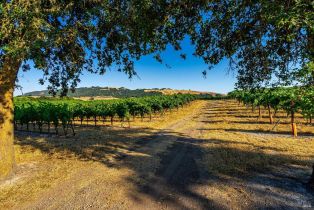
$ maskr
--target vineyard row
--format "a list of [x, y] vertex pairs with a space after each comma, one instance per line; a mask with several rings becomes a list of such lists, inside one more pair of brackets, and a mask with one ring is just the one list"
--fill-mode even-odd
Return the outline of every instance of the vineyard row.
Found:
[[152, 114], [161, 114], [168, 110], [182, 107], [187, 104], [196, 99], [196, 95], [184, 94], [176, 94], [178, 95], [162, 96], [153, 96], [137, 98], [91, 101], [85, 101], [70, 99], [38, 99], [22, 97], [14, 99], [14, 121], [16, 128], [18, 124], [22, 126], [26, 124], [26, 131], [30, 130], [29, 125], [33, 125], [33, 128], [37, 127], [41, 133], [44, 125], [47, 125], [48, 133], [52, 126], [58, 135], [58, 128], [61, 127], [65, 135], [67, 135], [68, 129], [71, 129], [73, 134], [75, 134], [73, 122], [78, 119], [82, 122], [92, 118], [95, 124], [101, 119], [105, 120], [109, 117], [112, 124], [114, 119], [118, 117], [121, 122], [126, 121], [130, 122], [130, 117], [134, 118], [138, 116], [142, 118], [148, 115], [151, 119]]
[[312, 124], [312, 120], [314, 116], [314, 87], [307, 88], [301, 87], [291, 87], [287, 88], [281, 87], [279, 88], [266, 89], [254, 90], [255, 91], [249, 90], [236, 90], [228, 94], [229, 98], [234, 98], [243, 103], [247, 106], [252, 106], [252, 110], [258, 107], [259, 111], [259, 117], [261, 117], [261, 106], [267, 109], [269, 117], [270, 124], [273, 124], [274, 122], [273, 118], [276, 114], [278, 110], [284, 110], [290, 118], [291, 116], [292, 133], [295, 137], [297, 134], [295, 119], [295, 114], [299, 113]]

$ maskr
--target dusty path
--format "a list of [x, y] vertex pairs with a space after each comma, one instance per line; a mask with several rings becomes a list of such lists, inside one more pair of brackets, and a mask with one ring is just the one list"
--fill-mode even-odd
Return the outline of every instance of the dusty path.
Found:
[[[80, 170], [75, 173], [68, 179], [41, 195], [35, 202], [33, 201], [24, 206], [23, 209], [85, 209], [90, 208], [129, 209], [165, 209], [169, 208], [174, 209], [206, 209], [211, 206], [207, 199], [193, 192], [192, 185], [197, 184], [201, 173], [200, 169], [196, 163], [196, 159], [201, 159], [201, 154], [200, 149], [194, 149], [186, 140], [185, 134], [191, 133], [195, 130], [194, 125], [189, 124], [196, 117], [200, 115], [200, 110], [196, 110], [192, 113], [187, 113], [185, 117], [174, 123], [153, 136], [138, 139], [131, 149], [129, 147], [130, 155], [125, 154], [118, 156], [110, 168], [101, 166], [94, 164], [91, 166]], [[140, 158], [133, 154], [139, 154], [150, 158]], [[126, 164], [128, 169], [124, 169]], [[112, 170], [112, 176], [109, 174]], [[118, 177], [117, 170], [119, 171]]]
[[[234, 171], [242, 165], [232, 165], [232, 170], [227, 168], [229, 155], [234, 156], [245, 153], [247, 159], [255, 157], [244, 151], [235, 152], [235, 147], [226, 144], [220, 137], [225, 136], [231, 143], [236, 144], [229, 138], [256, 138], [257, 143], [265, 141], [266, 136], [256, 137], [251, 134], [240, 134], [233, 130], [219, 131], [218, 127], [208, 121], [213, 113], [225, 116], [217, 111], [221, 107], [211, 102], [203, 102], [201, 106], [159, 132], [152, 135], [136, 139], [136, 142], [129, 147], [124, 148], [127, 152], [117, 155], [109, 164], [101, 162], [99, 157], [96, 162], [87, 162], [73, 171], [69, 177], [43, 192], [35, 199], [17, 206], [16, 209], [296, 209], [303, 208], [307, 209], [314, 208], [314, 194], [306, 189], [305, 182], [309, 174], [308, 168], [296, 164], [292, 165], [282, 164], [271, 169], [258, 171], [254, 169], [246, 168], [247, 175], [239, 171]], [[221, 118], [217, 123], [224, 123], [225, 119]], [[279, 151], [272, 149], [271, 154]], [[271, 158], [267, 162], [272, 166]], [[211, 169], [211, 162], [216, 170]], [[259, 151], [265, 147], [258, 146]], [[277, 160], [279, 156], [270, 157]], [[240, 141], [241, 144], [250, 144]]]

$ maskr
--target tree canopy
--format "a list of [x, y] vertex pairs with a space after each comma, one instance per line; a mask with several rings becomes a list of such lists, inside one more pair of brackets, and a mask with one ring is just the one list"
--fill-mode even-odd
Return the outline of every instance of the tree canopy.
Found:
[[[244, 1], [215, 1], [211, 5], [212, 15], [203, 23], [197, 45], [197, 49], [198, 55], [203, 56], [206, 61], [211, 64], [215, 64], [225, 57], [230, 58], [230, 68], [238, 70], [238, 81], [237, 86], [241, 88], [249, 88], [268, 85], [284, 85], [291, 84], [291, 79], [294, 73], [305, 67], [311, 62], [313, 62], [314, 53], [314, 2], [305, 0], [271, 1]], [[203, 46], [202, 43], [208, 43]]]
[[230, 59], [230, 67], [238, 71], [238, 87], [267, 85], [272, 82], [272, 78], [277, 77], [276, 82], [283, 84], [289, 83], [292, 74], [304, 68], [309, 69], [312, 78], [313, 73], [314, 25], [314, 3], [310, 0], [265, 1], [191, 0], [176, 1], [156, 0], [115, 0], [111, 1], [89, 0], [74, 1], [70, 0], [43, 0], [39, 1], [19, 0], [2, 0], [0, 6], [0, 66], [6, 65], [6, 57], [23, 66], [23, 70], [28, 70], [30, 66], [24, 64], [30, 60], [34, 62], [36, 68], [44, 71], [44, 79], [40, 82], [50, 81], [49, 90], [53, 93], [59, 88], [64, 89], [63, 94], [67, 93], [69, 87], [74, 88], [79, 81], [79, 76], [83, 70], [103, 74], [113, 64], [118, 65], [118, 70], [126, 73], [131, 77], [135, 75], [134, 62], [144, 55], [153, 54], [158, 61], [162, 61], [160, 54], [168, 45], [172, 45], [176, 50], [181, 50], [180, 41], [187, 37], [191, 38], [191, 42], [195, 47], [195, 55], [203, 58], [210, 68], [225, 58]]
[[[95, 0], [73, 1], [61, 1], [53, 0], [33, 1], [14, 0], [10, 1], [2, 1], [0, 8], [0, 62], [3, 66], [6, 57], [11, 57], [22, 63], [28, 60], [32, 60], [37, 68], [43, 70], [45, 77], [50, 83], [49, 89], [53, 92], [60, 87], [67, 93], [69, 83], [73, 89], [79, 81], [79, 75], [84, 69], [94, 73], [104, 74], [109, 66], [116, 64], [119, 70], [126, 73], [131, 77], [135, 74], [133, 62], [144, 55], [155, 53], [156, 59], [160, 59], [158, 53], [166, 48], [169, 43], [179, 50], [179, 42], [189, 32], [195, 30], [196, 23], [200, 21], [203, 9], [206, 5], [205, 1], [144, 1], [140, 0], [124, 1], [99, 1]], [[29, 66], [23, 65], [23, 70], [28, 70]]]

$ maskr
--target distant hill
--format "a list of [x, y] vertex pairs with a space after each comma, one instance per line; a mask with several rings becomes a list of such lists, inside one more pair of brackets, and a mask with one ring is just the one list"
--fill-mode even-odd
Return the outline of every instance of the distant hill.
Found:
[[[156, 91], [148, 92], [147, 92], [143, 89], [139, 89], [131, 90], [126, 88], [120, 87], [121, 88], [107, 87], [84, 87], [80, 88], [77, 88], [74, 93], [70, 92], [68, 93], [68, 97], [73, 97], [77, 98], [84, 97], [102, 97], [115, 98], [134, 97], [138, 97], [154, 95], [161, 95], [162, 93]], [[42, 90], [44, 91], [38, 91], [30, 92], [23, 95], [25, 96], [37, 96], [35, 97], [42, 96], [50, 96], [47, 90]]]
[[209, 92], [202, 91], [186, 90], [179, 90], [167, 88], [164, 88], [160, 89], [145, 89], [145, 92], [159, 92], [163, 94], [164, 95], [169, 95], [182, 93], [180, 94], [195, 94], [197, 95], [202, 94], [206, 94], [215, 95], [219, 93]]
[[[187, 90], [175, 90], [167, 88], [157, 89], [159, 88], [149, 89], [137, 89], [133, 90], [122, 87], [118, 88], [112, 87], [83, 87], [81, 88], [77, 88], [75, 92], [74, 93], [70, 92], [68, 93], [68, 97], [80, 98], [87, 97], [102, 98], [100, 99], [109, 98], [115, 98], [134, 97], [138, 97], [156, 95], [169, 95], [178, 93], [201, 94], [205, 94], [216, 95], [216, 93], [208, 92], [203, 92]], [[29, 96], [38, 97], [43, 96], [47, 97], [50, 96], [47, 90], [42, 90], [44, 91], [35, 91], [23, 94], [25, 95], [23, 96]]]

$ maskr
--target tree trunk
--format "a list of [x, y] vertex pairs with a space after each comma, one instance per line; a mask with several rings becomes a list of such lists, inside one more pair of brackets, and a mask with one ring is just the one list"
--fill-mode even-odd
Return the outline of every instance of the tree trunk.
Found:
[[271, 108], [269, 104], [268, 107], [268, 112], [269, 114], [270, 124], [273, 124], [273, 117], [271, 112]]
[[295, 115], [294, 106], [295, 104], [292, 100], [291, 105], [291, 121], [292, 131], [292, 135], [295, 137], [297, 137], [297, 127], [295, 121]]
[[258, 106], [259, 110], [259, 114], [258, 118], [261, 119], [261, 108], [262, 107]]
[[15, 165], [14, 148], [13, 142], [14, 140], [14, 127], [13, 123], [14, 119], [13, 110], [13, 94], [15, 82], [17, 74], [20, 64], [20, 62], [13, 60], [15, 59], [5, 58], [3, 64], [2, 68], [0, 70], [0, 180], [6, 178], [13, 173]]
[[71, 121], [71, 127], [73, 136], [75, 136], [75, 132], [73, 124], [73, 121]]
[[291, 111], [291, 123], [294, 123], [295, 121], [295, 112], [293, 111]]

